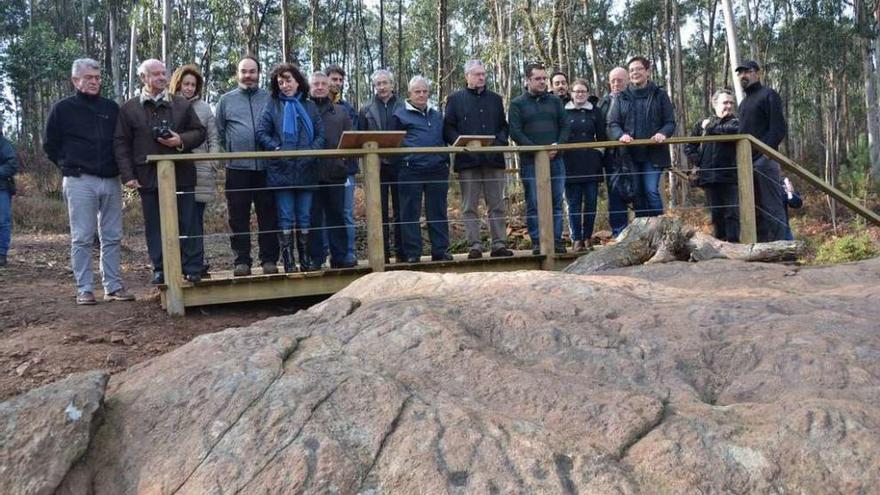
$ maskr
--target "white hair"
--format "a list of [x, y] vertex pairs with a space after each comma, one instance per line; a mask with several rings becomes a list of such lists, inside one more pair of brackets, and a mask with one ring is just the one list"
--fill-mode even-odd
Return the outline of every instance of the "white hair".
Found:
[[431, 88], [431, 82], [425, 77], [420, 75], [416, 75], [411, 78], [408, 83], [408, 90], [412, 90], [415, 85], [420, 83], [424, 84], [429, 91]]
[[72, 65], [71, 72], [71, 77], [79, 77], [85, 69], [101, 70], [99, 63], [93, 59], [89, 58], [82, 58], [74, 60]]
[[394, 78], [393, 73], [386, 69], [377, 69], [371, 74], [370, 78], [373, 85], [375, 85], [377, 79], [381, 76], [386, 76], [393, 86], [394, 83]]
[[467, 74], [472, 70], [477, 67], [481, 67], [485, 69], [484, 63], [480, 60], [476, 59], [472, 59], [465, 62], [464, 67], [464, 73]]
[[718, 90], [712, 95], [711, 100], [713, 104], [717, 103], [722, 96], [728, 96], [732, 98], [734, 97], [733, 93], [727, 88]]
[[157, 59], [147, 59], [142, 62], [138, 67], [137, 72], [138, 76], [142, 77], [148, 74], [148, 67], [156, 63], [162, 64], [164, 66], [163, 62]]
[[310, 74], [310, 78], [309, 79], [310, 81], [315, 80], [321, 78], [328, 78], [328, 76], [325, 72], [321, 71], [315, 71]]

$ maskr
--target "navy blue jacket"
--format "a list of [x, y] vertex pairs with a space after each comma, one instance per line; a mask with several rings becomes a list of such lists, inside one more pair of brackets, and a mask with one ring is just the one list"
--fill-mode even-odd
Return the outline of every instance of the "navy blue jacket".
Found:
[[[425, 111], [421, 111], [406, 101], [404, 106], [395, 111], [392, 118], [391, 130], [402, 130], [407, 132], [400, 147], [440, 147], [446, 145], [443, 139], [443, 118], [439, 111], [429, 106]], [[415, 172], [426, 173], [443, 171], [448, 168], [449, 155], [436, 153], [426, 154], [415, 153], [404, 155], [400, 162], [400, 166]]]
[[[671, 138], [676, 128], [673, 106], [667, 93], [650, 80], [644, 88], [636, 88], [630, 85], [613, 100], [607, 118], [607, 132], [610, 139], [617, 140], [626, 133], [635, 139], [648, 139], [658, 132]], [[636, 146], [629, 149], [634, 161], [650, 161], [656, 168], [665, 168], [671, 165], [668, 145], [652, 145], [648, 146]]]
[[19, 166], [17, 155], [13, 146], [6, 138], [0, 135], [0, 190], [13, 191], [15, 190], [13, 179], [18, 170]]
[[101, 177], [117, 177], [120, 173], [113, 152], [114, 134], [120, 107], [114, 101], [98, 96], [87, 95], [78, 92], [74, 95], [60, 100], [53, 105], [49, 113], [46, 128], [46, 134], [43, 148], [50, 160], [61, 169], [63, 176], [79, 177], [82, 173]]
[[[478, 93], [476, 89], [465, 88], [449, 96], [445, 110], [444, 125], [444, 138], [447, 144], [452, 144], [462, 135], [495, 135], [493, 146], [506, 146], [508, 142], [508, 125], [506, 120], [501, 96], [489, 90], [484, 89]], [[502, 169], [506, 167], [503, 154], [477, 154], [457, 154], [455, 158], [455, 171], [483, 166]]]
[[[257, 131], [257, 138], [263, 150], [271, 151], [278, 150], [290, 151], [295, 150], [320, 150], [325, 146], [324, 127], [317, 106], [309, 99], [301, 97], [300, 101], [311, 119], [314, 131], [314, 136], [310, 142], [301, 116], [297, 116], [299, 133], [297, 143], [282, 144], [283, 118], [283, 103], [280, 99], [272, 97], [268, 102], [261, 115]], [[318, 182], [318, 160], [312, 156], [307, 158], [290, 158], [270, 160], [267, 166], [267, 186], [272, 187], [299, 186], [315, 186]]]
[[[601, 109], [588, 103], [589, 107], [576, 108], [573, 102], [569, 102], [565, 108], [570, 127], [568, 143], [607, 141], [605, 119]], [[598, 149], [582, 149], [580, 150], [568, 150], [563, 155], [566, 171], [566, 183], [589, 182], [597, 182], [603, 179], [602, 175], [603, 155]]]

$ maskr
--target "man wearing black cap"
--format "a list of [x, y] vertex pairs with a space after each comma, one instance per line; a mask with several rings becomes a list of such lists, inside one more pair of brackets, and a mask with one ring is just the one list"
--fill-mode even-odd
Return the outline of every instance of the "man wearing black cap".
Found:
[[[740, 118], [739, 133], [752, 135], [776, 150], [787, 133], [787, 125], [783, 114], [781, 98], [777, 92], [760, 84], [760, 66], [754, 60], [747, 60], [737, 66], [736, 71], [746, 95], [740, 106]], [[781, 185], [781, 174], [779, 164], [765, 156], [759, 151], [754, 150], [752, 155], [754, 175], [757, 229], [758, 242], [766, 242], [786, 239], [786, 214]]]

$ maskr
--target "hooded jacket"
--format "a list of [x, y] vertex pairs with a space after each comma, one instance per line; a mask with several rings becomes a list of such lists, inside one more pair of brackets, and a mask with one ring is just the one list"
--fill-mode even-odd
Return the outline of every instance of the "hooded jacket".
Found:
[[[607, 132], [609, 139], [617, 140], [626, 133], [636, 139], [647, 139], [658, 133], [671, 137], [675, 130], [674, 108], [667, 93], [652, 81], [648, 81], [645, 87], [639, 88], [630, 85], [613, 100], [607, 118]], [[630, 151], [633, 161], [650, 161], [656, 168], [668, 168], [671, 162], [668, 145], [631, 146]]]

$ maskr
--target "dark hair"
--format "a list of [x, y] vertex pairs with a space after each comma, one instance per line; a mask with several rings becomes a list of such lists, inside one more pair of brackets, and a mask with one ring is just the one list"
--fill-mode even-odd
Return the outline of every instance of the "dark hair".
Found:
[[534, 70], [545, 70], [545, 66], [541, 63], [535, 62], [527, 63], [524, 68], [525, 77], [530, 78]]
[[347, 75], [346, 74], [342, 67], [337, 64], [329, 64], [324, 70], [325, 75], [329, 76], [334, 73], [340, 74], [343, 78]]
[[627, 70], [633, 62], [640, 62], [646, 70], [650, 70], [652, 65], [650, 61], [646, 57], [642, 56], [633, 56], [627, 63]]
[[250, 60], [254, 61], [257, 67], [257, 70], [259, 74], [261, 71], [261, 65], [259, 61], [255, 56], [248, 54], [241, 58], [238, 63], [240, 65], [241, 62], [245, 60]]
[[285, 73], [290, 73], [298, 84], [298, 92], [304, 95], [308, 96], [310, 91], [310, 87], [307, 80], [299, 69], [295, 65], [288, 63], [282, 63], [275, 66], [270, 76], [270, 82], [271, 94], [273, 98], [278, 98], [281, 93], [277, 78]]
[[555, 77], [560, 75], [562, 76], [566, 79], [566, 83], [568, 81], [568, 77], [567, 76], [564, 72], [557, 70], [558, 71], [554, 71], [551, 75], [550, 78], [551, 82]]
[[169, 87], [171, 94], [176, 94], [180, 91], [184, 77], [191, 74], [196, 80], [196, 85], [195, 98], [201, 98], [204, 83], [204, 79], [197, 66], [190, 64], [180, 67], [174, 72], [170, 80]]

